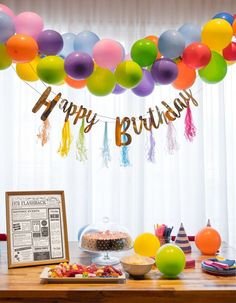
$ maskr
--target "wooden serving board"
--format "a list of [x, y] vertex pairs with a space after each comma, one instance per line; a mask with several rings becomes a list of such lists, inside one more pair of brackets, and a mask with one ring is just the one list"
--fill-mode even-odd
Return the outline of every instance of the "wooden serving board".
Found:
[[122, 276], [116, 277], [86, 277], [88, 278], [80, 277], [68, 277], [56, 278], [48, 277], [48, 273], [50, 269], [51, 268], [45, 267], [42, 272], [40, 276], [41, 283], [51, 283], [55, 284], [60, 283], [126, 283], [126, 277], [124, 273], [123, 274]]

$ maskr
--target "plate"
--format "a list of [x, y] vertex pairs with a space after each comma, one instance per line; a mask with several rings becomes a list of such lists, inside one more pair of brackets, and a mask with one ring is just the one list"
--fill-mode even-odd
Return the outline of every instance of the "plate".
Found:
[[47, 268], [44, 268], [40, 276], [40, 279], [42, 283], [54, 283], [52, 284], [59, 283], [126, 283], [126, 277], [124, 273], [123, 272], [122, 276], [116, 277], [83, 277], [79, 276], [71, 277], [66, 277], [56, 278], [48, 277], [48, 273], [50, 269], [51, 268], [45, 267]]
[[211, 267], [204, 264], [204, 262], [202, 262], [201, 267], [202, 265], [202, 270], [207, 273], [219, 276], [236, 276], [236, 269], [227, 270], [219, 269], [215, 269]]

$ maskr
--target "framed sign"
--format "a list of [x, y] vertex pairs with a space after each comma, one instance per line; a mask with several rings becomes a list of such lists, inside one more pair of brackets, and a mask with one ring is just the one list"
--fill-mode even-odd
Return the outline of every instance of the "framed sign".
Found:
[[65, 261], [69, 261], [69, 254], [65, 206], [64, 191], [26, 191], [24, 192], [6, 192], [6, 218], [8, 241], [7, 239], [8, 255], [8, 268], [58, 263]]

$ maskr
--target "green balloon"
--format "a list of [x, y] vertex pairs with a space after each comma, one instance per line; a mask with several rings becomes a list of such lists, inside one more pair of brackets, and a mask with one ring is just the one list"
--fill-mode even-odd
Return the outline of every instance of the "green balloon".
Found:
[[0, 70], [3, 70], [7, 68], [12, 64], [12, 60], [9, 56], [7, 52], [6, 47], [4, 44], [0, 44]]
[[90, 92], [94, 95], [99, 96], [105, 96], [111, 93], [113, 90], [115, 86], [115, 78], [113, 73], [108, 69], [97, 67], [94, 71], [91, 76], [87, 78], [87, 87]]
[[157, 252], [156, 259], [156, 263], [157, 267], [161, 273], [163, 273], [165, 277], [173, 278], [177, 276], [178, 274], [182, 272], [185, 266], [185, 256], [183, 251], [178, 246], [170, 244], [166, 244], [162, 246], [161, 246]]
[[125, 88], [133, 88], [139, 84], [139, 83], [142, 79], [142, 70], [140, 66], [136, 63], [132, 61], [124, 61], [117, 66], [115, 73], [115, 77], [118, 84]]
[[198, 71], [198, 73], [201, 79], [205, 82], [211, 84], [217, 83], [224, 79], [225, 76], [227, 72], [227, 64], [224, 58], [218, 53], [214, 51], [212, 51], [212, 54], [211, 59], [207, 66], [206, 66]]
[[133, 45], [131, 49], [131, 58], [142, 67], [148, 66], [152, 64], [156, 60], [157, 54], [157, 48], [154, 42], [151, 41], [147, 39], [143, 39], [136, 41]]
[[40, 60], [40, 61], [37, 66], [37, 73], [40, 79], [45, 82], [51, 84], [57, 84], [63, 81], [66, 76], [66, 74], [64, 68], [64, 61], [61, 57], [57, 56], [47, 56]]

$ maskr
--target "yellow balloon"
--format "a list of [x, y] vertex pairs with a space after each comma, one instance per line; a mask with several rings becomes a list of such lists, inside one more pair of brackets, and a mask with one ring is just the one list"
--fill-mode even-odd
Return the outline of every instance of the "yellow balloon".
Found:
[[223, 19], [217, 18], [211, 20], [205, 24], [202, 30], [201, 36], [202, 38], [202, 43], [206, 44], [210, 49], [214, 50], [219, 51], [226, 47], [231, 41], [233, 35], [233, 31], [232, 27], [229, 22], [228, 22]]
[[138, 254], [142, 255], [143, 256], [151, 257], [156, 255], [158, 248], [159, 250], [160, 244], [159, 239], [154, 235], [150, 233], [145, 233], [141, 234], [135, 239], [134, 244], [134, 251]]
[[38, 58], [37, 56], [34, 60], [28, 63], [20, 63], [16, 64], [16, 70], [17, 74], [22, 80], [27, 81], [34, 82], [32, 81], [37, 81], [39, 78], [37, 74], [37, 73], [36, 69], [38, 64], [40, 60], [39, 56]]

